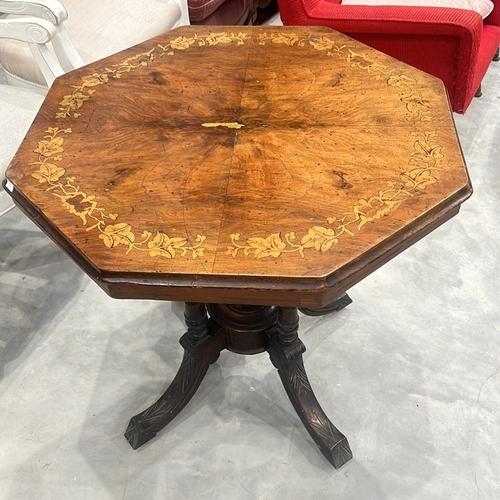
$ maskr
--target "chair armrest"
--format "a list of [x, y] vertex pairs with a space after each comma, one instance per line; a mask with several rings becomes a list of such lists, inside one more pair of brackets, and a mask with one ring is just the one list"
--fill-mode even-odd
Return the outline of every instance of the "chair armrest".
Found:
[[54, 57], [47, 47], [47, 43], [57, 36], [58, 28], [51, 22], [33, 17], [23, 17], [25, 18], [0, 19], [0, 38], [7, 38], [16, 40], [27, 43], [41, 71], [49, 86], [50, 86], [56, 77], [65, 74], [59, 63]]
[[45, 44], [49, 42], [56, 33], [57, 29], [51, 22], [33, 17], [24, 17], [26, 18], [0, 19], [0, 38], [9, 38], [33, 44]]
[[[42, 44], [51, 41], [58, 60], [57, 66], [53, 65], [54, 58], [50, 56], [46, 47], [29, 46], [47, 80], [47, 68], [43, 68], [48, 63], [51, 68], [48, 82], [52, 82], [55, 76], [61, 74], [60, 67], [67, 71], [83, 66], [84, 63], [68, 36], [63, 24], [68, 17], [67, 9], [57, 0], [36, 0], [29, 2], [13, 0], [0, 0], [0, 12], [17, 16], [0, 21], [11, 25], [8, 31], [0, 30], [0, 37], [11, 38], [32, 43]], [[49, 39], [43, 37], [40, 31], [40, 41], [29, 40], [25, 37], [19, 38], [16, 33], [22, 34], [22, 24], [23, 20], [33, 25], [28, 28], [33, 34], [38, 30], [34, 27], [38, 22], [39, 30], [48, 29], [47, 23], [52, 24], [54, 29], [51, 29]], [[44, 59], [48, 57], [51, 61], [41, 62], [40, 57]], [[28, 18], [22, 16], [35, 16]]]
[[66, 9], [58, 0], [37, 0], [28, 2], [15, 0], [0, 0], [0, 13], [19, 15], [26, 15], [36, 17], [50, 22], [56, 25], [60, 24], [66, 20], [68, 16]]

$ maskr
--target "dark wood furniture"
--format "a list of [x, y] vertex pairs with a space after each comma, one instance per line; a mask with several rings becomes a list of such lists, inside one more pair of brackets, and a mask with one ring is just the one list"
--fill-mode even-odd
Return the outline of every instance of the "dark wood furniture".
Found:
[[301, 420], [327, 459], [337, 468], [353, 457], [345, 437], [334, 427], [317, 402], [305, 373], [302, 357], [305, 348], [298, 336], [299, 308], [307, 314], [323, 314], [349, 304], [346, 290], [458, 212], [471, 189], [446, 95], [441, 82], [327, 28], [238, 27], [226, 28], [184, 27], [57, 79], [8, 171], [5, 186], [22, 210], [74, 259], [107, 293], [116, 298], [179, 300], [186, 302], [187, 333], [180, 339], [186, 355], [169, 389], [155, 404], [132, 419], [125, 435], [134, 449], [142, 445], [174, 418], [193, 396], [208, 368], [225, 348], [244, 355], [267, 351]]

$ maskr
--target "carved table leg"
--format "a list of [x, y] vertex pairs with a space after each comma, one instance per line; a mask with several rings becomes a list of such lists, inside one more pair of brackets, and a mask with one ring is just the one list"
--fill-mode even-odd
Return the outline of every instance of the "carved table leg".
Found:
[[296, 308], [280, 308], [278, 312], [278, 319], [277, 326], [267, 331], [268, 345], [267, 349], [273, 364], [278, 370], [281, 379], [290, 400], [293, 406], [307, 430], [326, 458], [335, 468], [339, 468], [352, 458], [352, 453], [346, 438], [330, 421], [320, 406], [312, 390], [305, 371], [302, 354], [306, 349], [298, 337], [298, 313]]
[[150, 407], [132, 418], [125, 433], [125, 437], [133, 449], [137, 449], [155, 436], [164, 427], [179, 414], [196, 392], [208, 369], [209, 365], [217, 360], [221, 351], [227, 347], [227, 342], [225, 332], [208, 318], [205, 304], [186, 303], [185, 318], [188, 329], [186, 334], [179, 340], [185, 351], [179, 371], [164, 394]]
[[344, 293], [341, 295], [329, 305], [319, 308], [298, 308], [302, 313], [309, 316], [321, 316], [332, 312], [339, 311], [347, 306], [352, 303], [352, 299], [348, 295], [347, 293]]
[[205, 375], [210, 364], [217, 360], [221, 351], [227, 349], [243, 354], [253, 354], [267, 350], [272, 362], [277, 369], [289, 398], [307, 430], [326, 458], [334, 467], [339, 468], [353, 457], [346, 438], [330, 421], [321, 408], [312, 390], [305, 371], [302, 354], [306, 349], [298, 337], [298, 308], [275, 307], [210, 305], [209, 310], [212, 319], [208, 318], [206, 304], [186, 303], [185, 318], [188, 332], [179, 340], [185, 351], [179, 371], [166, 391], [152, 406], [132, 418], [124, 435], [132, 447], [137, 449], [155, 436], [164, 427], [177, 416], [194, 395]]

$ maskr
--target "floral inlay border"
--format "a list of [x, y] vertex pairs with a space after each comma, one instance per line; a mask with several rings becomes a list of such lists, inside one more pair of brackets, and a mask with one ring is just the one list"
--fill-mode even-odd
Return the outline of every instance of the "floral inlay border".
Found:
[[[64, 178], [67, 170], [53, 162], [62, 161], [63, 144], [66, 137], [73, 132], [70, 128], [49, 127], [34, 152], [39, 155], [38, 161], [31, 164], [38, 166], [38, 170], [30, 174], [41, 184], [48, 184], [47, 190], [61, 200], [63, 207], [71, 214], [80, 218], [87, 231], [97, 230], [105, 246], [111, 249], [121, 245], [127, 247], [126, 255], [133, 250], [147, 251], [151, 257], [163, 257], [171, 259], [177, 256], [183, 257], [189, 255], [194, 259], [203, 256], [205, 248], [202, 246], [207, 237], [203, 235], [197, 235], [195, 245], [190, 245], [187, 238], [173, 237], [161, 231], [142, 230], [139, 241], [130, 224], [126, 222], [109, 223], [118, 219], [118, 214], [106, 213], [106, 210], [98, 205], [95, 195], [89, 195], [76, 184], [76, 178], [71, 176]], [[137, 69], [147, 66], [157, 58], [155, 48], [127, 59], [115, 66], [82, 78], [80, 85], [75, 86], [71, 94], [65, 95], [59, 105], [59, 112], [55, 114], [57, 119], [65, 119], [69, 117], [76, 119], [81, 116], [80, 110], [96, 91], [96, 87], [109, 83], [111, 78], [118, 79], [123, 75]], [[240, 33], [236, 35], [223, 32], [200, 38], [196, 34], [193, 38], [179, 37], [164, 45], [159, 45], [158, 57], [174, 55], [176, 50], [185, 50], [196, 43], [200, 46], [209, 46], [232, 43], [242, 45], [246, 34]], [[226, 126], [230, 128], [240, 128], [244, 125], [236, 123], [201, 124], [206, 127]]]
[[[228, 246], [227, 253], [235, 259], [241, 250], [246, 257], [252, 252], [255, 258], [260, 259], [265, 257], [278, 258], [284, 254], [297, 253], [303, 258], [305, 250], [328, 251], [345, 234], [353, 236], [366, 224], [387, 215], [408, 198], [438, 181], [435, 172], [439, 170], [438, 161], [444, 157], [435, 132], [426, 131], [415, 138], [408, 165], [396, 180], [387, 180], [386, 187], [366, 199], [359, 199], [356, 205], [340, 217], [332, 216], [327, 218], [327, 226], [311, 226], [299, 240], [296, 232], [289, 232], [282, 237], [280, 231], [265, 237], [248, 237], [240, 244], [241, 235], [237, 233], [230, 235], [232, 246]], [[190, 254], [193, 259], [203, 256], [205, 236], [197, 235], [195, 245], [190, 245], [187, 238], [172, 237], [161, 231], [142, 230], [140, 242], [136, 237], [131, 225], [125, 222], [110, 223], [118, 220], [118, 214], [107, 213], [97, 202], [96, 196], [82, 191], [73, 176], [64, 177], [67, 171], [54, 163], [62, 160], [64, 139], [73, 131], [69, 128], [49, 127], [33, 153], [38, 153], [37, 170], [31, 174], [41, 184], [47, 184], [47, 190], [60, 199], [63, 206], [71, 214], [80, 218], [87, 231], [97, 230], [105, 246], [111, 249], [121, 245], [127, 247], [126, 254], [133, 250], [147, 251], [151, 257], [161, 256], [169, 259]], [[71, 93], [62, 97], [56, 119], [77, 118], [81, 116], [80, 110], [96, 91], [96, 87], [109, 83], [111, 79], [119, 79], [125, 74], [149, 65], [159, 57], [170, 56], [194, 46], [211, 46], [226, 44], [244, 45], [247, 34], [222, 32], [205, 36], [179, 37], [126, 60], [101, 72], [84, 77]], [[415, 87], [415, 80], [375, 61], [344, 46], [340, 46], [327, 36], [315, 37], [300, 37], [292, 33], [259, 35], [259, 45], [282, 44], [290, 46], [309, 47], [346, 60], [350, 65], [373, 75], [376, 80], [385, 78], [387, 85], [398, 89], [399, 100], [405, 105], [409, 120], [430, 121], [430, 104]], [[244, 125], [234, 123], [209, 123], [201, 126], [216, 127], [240, 128]]]
[[142, 240], [138, 241], [130, 224], [122, 222], [116, 223], [110, 223], [118, 218], [118, 214], [106, 213], [105, 209], [99, 206], [95, 195], [90, 195], [83, 191], [76, 183], [75, 177], [70, 176], [63, 178], [66, 173], [65, 169], [55, 163], [62, 160], [63, 146], [65, 138], [72, 133], [71, 128], [62, 129], [55, 127], [46, 129], [46, 135], [38, 142], [38, 146], [34, 151], [38, 156], [38, 161], [31, 164], [38, 165], [38, 170], [30, 174], [41, 184], [47, 184], [46, 191], [51, 191], [54, 196], [60, 199], [63, 207], [71, 214], [81, 219], [83, 225], [87, 226], [86, 231], [98, 230], [100, 238], [106, 247], [111, 248], [123, 245], [127, 248], [126, 255], [133, 250], [142, 251], [147, 251], [151, 257], [159, 256], [171, 259], [175, 257], [178, 251], [182, 257], [189, 253], [193, 259], [203, 256], [205, 236], [198, 235], [196, 239], [197, 245], [189, 246], [186, 238], [172, 237], [161, 231], [156, 231], [155, 236], [151, 231], [143, 230], [141, 236]]
[[85, 102], [89, 100], [95, 91], [94, 87], [108, 83], [110, 78], [116, 79], [120, 79], [122, 75], [136, 69], [147, 66], [159, 57], [175, 55], [176, 51], [181, 51], [186, 50], [196, 44], [198, 46], [214, 46], [222, 44], [230, 44], [243, 45], [247, 35], [241, 32], [236, 35], [233, 33], [221, 32], [223, 33], [213, 33], [207, 36], [201, 37], [195, 34], [194, 36], [189, 38], [181, 36], [171, 41], [165, 45], [159, 45], [155, 48], [127, 59], [117, 65], [110, 68], [106, 68], [102, 73], [95, 73], [87, 77], [81, 78], [81, 84], [75, 87], [72, 93], [64, 96], [60, 104], [60, 113], [55, 114], [57, 118], [65, 118], [70, 115], [77, 119], [80, 115], [79, 110]]
[[247, 256], [252, 252], [255, 258], [273, 257], [277, 258], [286, 253], [298, 253], [304, 258], [304, 251], [308, 249], [325, 252], [335, 244], [339, 243], [339, 238], [346, 234], [355, 237], [355, 232], [359, 232], [365, 224], [382, 218], [398, 207], [403, 201], [438, 181], [433, 172], [437, 170], [437, 161], [445, 156], [441, 153], [442, 146], [433, 141], [435, 134], [427, 132], [424, 136], [416, 139], [410, 157], [408, 170], [399, 174], [398, 182], [387, 181], [387, 187], [378, 191], [378, 193], [366, 199], [359, 199], [357, 203], [349, 212], [345, 212], [341, 218], [329, 217], [326, 222], [334, 227], [315, 226], [310, 227], [305, 235], [296, 244], [297, 236], [295, 232], [286, 233], [283, 239], [280, 233], [274, 233], [265, 238], [259, 237], [246, 238], [244, 245], [239, 243], [240, 233], [230, 235], [232, 246], [228, 246], [227, 253], [235, 258], [240, 250]]
[[304, 37], [300, 37], [292, 33], [281, 33], [277, 34], [263, 34], [259, 36], [259, 45], [271, 44], [304, 47], [311, 46], [315, 51], [325, 52], [327, 56], [336, 56], [348, 62], [351, 67], [356, 67], [370, 74], [373, 74], [375, 79], [387, 78], [387, 85], [400, 88], [400, 99], [412, 117], [424, 121], [430, 121], [430, 106], [428, 100], [424, 99], [420, 91], [416, 90], [414, 86], [417, 81], [403, 74], [394, 75], [395, 70], [377, 62], [365, 55], [356, 52], [348, 48], [344, 45], [340, 46], [333, 40], [326, 36], [316, 37], [312, 36]]
[[[244, 243], [240, 243], [241, 235], [237, 233], [230, 235], [232, 245], [228, 245], [226, 254], [236, 258], [240, 251], [247, 256], [251, 254], [257, 259], [268, 257], [278, 258], [284, 254], [297, 253], [304, 258], [304, 251], [308, 249], [325, 252], [335, 245], [344, 234], [355, 236], [355, 232], [359, 232], [365, 224], [379, 219], [397, 208], [404, 200], [438, 181], [434, 173], [439, 170], [438, 161], [445, 156], [441, 153], [443, 146], [436, 141], [436, 133], [427, 131], [415, 139], [408, 164], [404, 171], [399, 174], [397, 181], [391, 180], [387, 181], [386, 188], [365, 199], [359, 199], [358, 203], [340, 217], [332, 216], [327, 218], [327, 224], [335, 227], [313, 226], [308, 229], [306, 234], [299, 239], [296, 232], [285, 233], [283, 238], [280, 231], [265, 237], [246, 237]], [[318, 37], [300, 37], [293, 33], [260, 34], [259, 45], [273, 44], [304, 47], [311, 46], [318, 51], [324, 51], [327, 56], [336, 56], [346, 60], [351, 65], [374, 75], [375, 80], [386, 78], [387, 85], [398, 89], [399, 99], [404, 104], [411, 120], [430, 121], [431, 109], [428, 100], [424, 99], [421, 93], [414, 88], [415, 80], [403, 74], [394, 74], [395, 70], [376, 62], [365, 55], [357, 53], [346, 47], [337, 45], [335, 41], [326, 36]]]

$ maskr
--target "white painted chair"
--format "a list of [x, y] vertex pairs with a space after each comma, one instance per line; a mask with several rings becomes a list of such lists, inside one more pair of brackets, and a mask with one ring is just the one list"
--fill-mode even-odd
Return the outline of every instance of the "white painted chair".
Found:
[[0, 47], [0, 64], [5, 71], [9, 84], [27, 87], [44, 94], [55, 78], [61, 74], [125, 49], [183, 24], [189, 24], [187, 0], [79, 0], [64, 0], [64, 5], [58, 0], [37, 0], [29, 2], [13, 0], [0, 0]]

